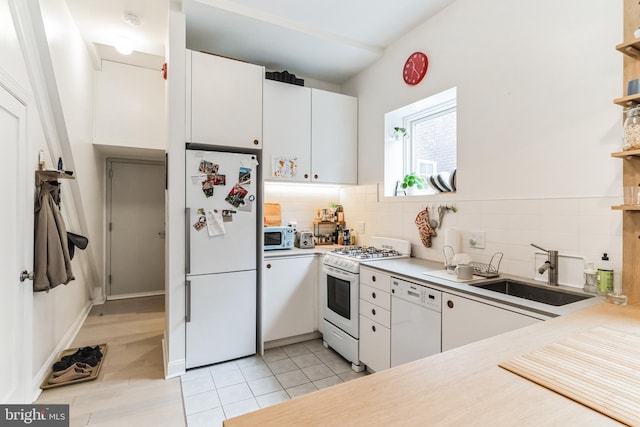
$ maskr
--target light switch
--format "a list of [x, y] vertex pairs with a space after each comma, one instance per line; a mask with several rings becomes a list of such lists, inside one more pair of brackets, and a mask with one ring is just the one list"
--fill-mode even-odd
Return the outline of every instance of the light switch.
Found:
[[475, 231], [470, 233], [469, 242], [470, 247], [473, 248], [480, 249], [484, 249], [485, 247], [485, 232], [483, 231]]

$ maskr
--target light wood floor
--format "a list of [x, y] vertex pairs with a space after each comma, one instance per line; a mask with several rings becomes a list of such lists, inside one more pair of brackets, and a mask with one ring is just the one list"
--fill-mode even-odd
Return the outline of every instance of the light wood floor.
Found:
[[180, 378], [164, 380], [161, 339], [165, 325], [164, 308], [164, 296], [111, 301], [93, 308], [72, 345], [72, 348], [105, 343], [109, 346], [97, 380], [67, 386], [44, 390], [36, 403], [55, 403], [70, 404], [71, 427], [80, 426], [134, 426], [139, 427], [154, 426], [181, 427], [186, 425], [181, 391]]

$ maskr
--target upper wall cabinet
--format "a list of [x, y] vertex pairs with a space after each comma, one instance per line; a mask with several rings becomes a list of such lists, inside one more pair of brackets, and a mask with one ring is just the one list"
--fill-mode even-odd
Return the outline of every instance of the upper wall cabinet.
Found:
[[345, 95], [312, 89], [312, 180], [326, 183], [357, 184], [357, 98]]
[[96, 73], [96, 85], [94, 135], [94, 144], [125, 147], [166, 150], [167, 146], [166, 120], [164, 107], [165, 99], [165, 82], [157, 70], [103, 60], [101, 70]]
[[190, 142], [242, 148], [262, 148], [262, 111], [264, 67], [204, 53], [187, 50], [187, 86], [187, 119], [186, 140]]
[[264, 81], [264, 139], [263, 160], [266, 165], [265, 179], [308, 182], [345, 184], [357, 184], [357, 98], [340, 94], [267, 80]]
[[265, 165], [265, 179], [296, 181], [310, 181], [311, 167], [311, 92], [309, 88], [268, 80], [264, 80], [264, 90], [263, 161]]

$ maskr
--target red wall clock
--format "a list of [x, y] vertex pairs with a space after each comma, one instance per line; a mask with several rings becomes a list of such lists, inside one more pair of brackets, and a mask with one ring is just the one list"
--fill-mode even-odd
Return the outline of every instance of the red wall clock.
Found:
[[413, 52], [406, 61], [403, 70], [403, 76], [405, 83], [411, 85], [415, 85], [421, 82], [426, 74], [428, 66], [428, 58], [426, 54], [421, 52]]

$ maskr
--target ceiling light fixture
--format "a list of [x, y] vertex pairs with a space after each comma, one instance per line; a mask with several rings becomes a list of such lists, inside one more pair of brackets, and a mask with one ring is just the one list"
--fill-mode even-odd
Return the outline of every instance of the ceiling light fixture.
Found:
[[116, 50], [120, 53], [124, 55], [128, 55], [132, 53], [133, 49], [132, 41], [128, 38], [124, 36], [120, 36], [116, 41], [115, 46]]
[[132, 26], [139, 26], [141, 23], [141, 19], [135, 13], [129, 12], [125, 12], [124, 19], [124, 21], [128, 24]]

